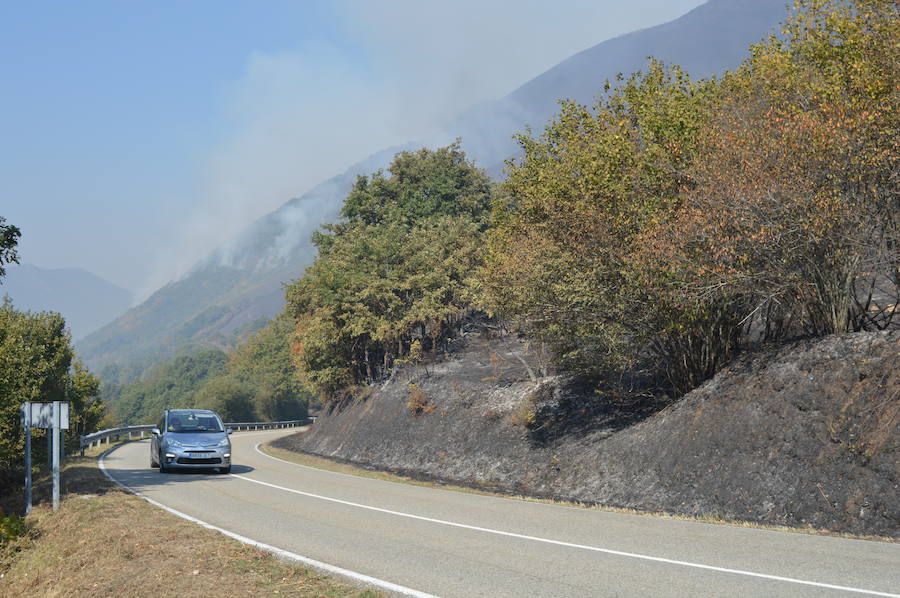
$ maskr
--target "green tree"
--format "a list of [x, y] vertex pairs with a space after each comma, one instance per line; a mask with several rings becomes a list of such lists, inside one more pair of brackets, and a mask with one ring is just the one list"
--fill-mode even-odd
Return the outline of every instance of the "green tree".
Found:
[[454, 144], [436, 150], [422, 149], [415, 152], [401, 152], [396, 155], [389, 168], [389, 177], [381, 170], [368, 177], [361, 175], [343, 203], [341, 215], [348, 221], [346, 225], [334, 225], [338, 229], [357, 224], [375, 225], [395, 221], [411, 223], [437, 216], [454, 216], [482, 224], [490, 209], [491, 185], [487, 175], [468, 161], [457, 140]]
[[389, 169], [390, 177], [379, 171], [370, 177], [361, 177], [346, 199], [342, 213], [345, 221], [327, 226], [313, 237], [319, 254], [302, 278], [287, 287], [287, 310], [297, 328], [295, 354], [300, 373], [318, 395], [333, 399], [349, 388], [389, 376], [397, 359], [404, 357], [414, 339], [434, 352], [448, 335], [457, 319], [470, 308], [470, 277], [480, 261], [480, 240], [487, 223], [492, 186], [484, 172], [473, 166], [455, 144], [445, 148], [398, 154]]
[[99, 378], [90, 372], [81, 361], [75, 360], [69, 378], [68, 396], [70, 403], [70, 426], [67, 436], [67, 451], [73, 451], [79, 449], [79, 437], [98, 430], [101, 426], [101, 422], [106, 414], [106, 404], [101, 398]]
[[231, 353], [227, 366], [228, 374], [254, 389], [254, 410], [260, 418], [272, 421], [302, 419], [306, 418], [311, 395], [298, 376], [294, 363], [291, 349], [294, 336], [294, 328], [292, 322], [284, 313], [275, 318]]
[[195, 407], [214, 410], [227, 422], [241, 422], [258, 421], [254, 400], [254, 391], [249, 384], [229, 375], [219, 375], [207, 381], [197, 392], [194, 397], [193, 403]]
[[0, 216], [0, 280], [5, 274], [5, 265], [11, 263], [18, 263], [18, 257], [16, 248], [21, 232], [16, 226], [5, 224], [6, 219]]
[[134, 381], [123, 388], [117, 402], [112, 405], [116, 420], [119, 424], [126, 425], [155, 422], [164, 409], [173, 408], [191, 408], [194, 404], [194, 395], [207, 380], [225, 372], [225, 368], [228, 357], [222, 350], [212, 349], [181, 356], [157, 366], [141, 379]]
[[519, 135], [524, 157], [508, 163], [509, 176], [494, 205], [494, 228], [489, 232], [486, 264], [480, 275], [483, 304], [551, 347], [561, 367], [592, 376], [631, 373], [645, 364], [657, 371], [659, 361], [673, 358], [652, 340], [662, 323], [688, 317], [661, 302], [663, 298], [638, 285], [644, 274], [632, 258], [640, 251], [642, 235], [678, 209], [681, 193], [695, 185], [690, 173], [697, 151], [697, 138], [715, 103], [716, 81], [693, 81], [683, 70], [651, 61], [647, 71], [624, 78], [591, 108], [564, 101], [559, 114], [540, 136]]
[[[24, 401], [69, 401], [71, 429], [68, 436], [70, 448], [74, 446], [78, 435], [95, 431], [104, 410], [104, 404], [99, 400], [97, 380], [77, 361], [72, 369], [73, 356], [70, 335], [61, 316], [56, 313], [35, 313], [16, 310], [7, 297], [0, 306], [0, 476], [6, 476], [21, 467], [24, 436], [20, 421], [19, 406]], [[40, 453], [42, 443], [35, 443]]]

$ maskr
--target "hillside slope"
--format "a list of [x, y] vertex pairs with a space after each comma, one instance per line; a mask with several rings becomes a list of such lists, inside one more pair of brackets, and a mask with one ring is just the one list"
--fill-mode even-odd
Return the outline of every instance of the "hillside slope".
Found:
[[[321, 417], [311, 431], [284, 439], [278, 446], [377, 468], [479, 487], [621, 507], [852, 532], [900, 537], [900, 332], [834, 335], [817, 341], [802, 341], [746, 355], [673, 405], [655, 413], [651, 405], [636, 412], [615, 405], [558, 377], [532, 382], [515, 357], [515, 342], [468, 337], [452, 359], [401, 373], [395, 382], [377, 390], [366, 400]], [[427, 406], [416, 415], [407, 407], [411, 383], [426, 394]]]
[[310, 234], [324, 222], [333, 221], [355, 177], [387, 166], [394, 153], [403, 149], [444, 145], [461, 136], [466, 153], [495, 177], [502, 177], [504, 160], [515, 155], [518, 149], [512, 137], [530, 125], [537, 131], [558, 111], [557, 98], [567, 98], [590, 104], [607, 79], [644, 67], [648, 55], [683, 66], [695, 76], [706, 76], [736, 66], [746, 54], [748, 46], [770, 33], [785, 16], [784, 0], [712, 0], [672, 22], [605, 41], [570, 58], [497, 101], [478, 104], [455, 119], [442, 132], [402, 147], [388, 148], [355, 165], [249, 226], [238, 238], [229, 241], [180, 280], [163, 287], [142, 304], [78, 344], [77, 349], [90, 366], [98, 370], [111, 363], [140, 362], [139, 370], [188, 349], [231, 344], [233, 331], [261, 317], [272, 317], [283, 305], [281, 283], [300, 276], [313, 257]]
[[735, 67], [747, 56], [749, 46], [762, 40], [766, 35], [777, 32], [777, 26], [788, 15], [785, 0], [710, 0], [673, 21], [610, 39], [582, 51], [527, 82], [502, 99], [477, 105], [462, 114], [447, 127], [444, 140], [462, 136], [464, 149], [495, 176], [502, 174], [503, 160], [518, 154], [518, 148], [512, 136], [525, 131], [528, 126], [539, 132], [559, 109], [559, 99], [567, 99], [591, 106], [607, 80], [613, 81], [618, 73], [626, 74], [646, 68], [648, 57], [654, 57], [664, 62], [679, 65], [696, 78], [711, 76]]
[[208, 348], [230, 348], [247, 332], [251, 332], [280, 311], [284, 304], [283, 283], [302, 275], [304, 268], [312, 262], [314, 249], [308, 239], [320, 224], [337, 218], [341, 200], [351, 187], [357, 176], [383, 166], [383, 162], [404, 147], [396, 147], [354, 165], [341, 175], [323, 183], [252, 224], [240, 235], [219, 248], [179, 280], [170, 283], [155, 292], [147, 299], [104, 327], [78, 342], [76, 348], [88, 365], [99, 372], [109, 365], [128, 364], [131, 377], [152, 366], [181, 353]]

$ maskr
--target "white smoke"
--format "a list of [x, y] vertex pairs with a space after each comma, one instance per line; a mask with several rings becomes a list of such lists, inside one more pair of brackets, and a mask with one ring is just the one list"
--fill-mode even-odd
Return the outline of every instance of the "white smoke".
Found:
[[[217, 254], [224, 263], [234, 263], [239, 257], [234, 239], [249, 224], [321, 182], [345, 170], [351, 164], [383, 148], [415, 139], [439, 139], [433, 134], [471, 104], [500, 97], [569, 56], [613, 36], [675, 18], [702, 2], [698, 0], [636, 0], [630, 3], [577, 1], [547, 3], [540, 0], [524, 0], [515, 4], [469, 0], [445, 3], [398, 0], [388, 3], [351, 0], [335, 5], [355, 43], [363, 47], [364, 60], [345, 43], [306, 45], [295, 51], [276, 53], [253, 52], [248, 58], [245, 71], [223, 100], [224, 141], [208, 155], [198, 181], [199, 205], [185, 214], [172, 215], [177, 224], [160, 250], [159, 264], [141, 292], [144, 296], [168, 280], [178, 277], [217, 247], [229, 244]], [[333, 208], [308, 202], [281, 215], [286, 228], [272, 240], [272, 259], [278, 261], [299, 248]]]

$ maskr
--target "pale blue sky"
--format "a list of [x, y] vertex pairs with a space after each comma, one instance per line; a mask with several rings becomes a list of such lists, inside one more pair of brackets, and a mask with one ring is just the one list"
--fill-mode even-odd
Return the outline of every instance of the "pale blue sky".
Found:
[[670, 20], [699, 4], [701, 0], [570, 1], [566, 2], [460, 0], [450, 3], [405, 0], [324, 2], [300, 1], [123, 1], [33, 2], [0, 0], [0, 215], [22, 228], [21, 259], [41, 267], [81, 267], [137, 293], [146, 293], [175, 276], [249, 222], [373, 152], [417, 137], [476, 101], [498, 98], [574, 53], [616, 35]]

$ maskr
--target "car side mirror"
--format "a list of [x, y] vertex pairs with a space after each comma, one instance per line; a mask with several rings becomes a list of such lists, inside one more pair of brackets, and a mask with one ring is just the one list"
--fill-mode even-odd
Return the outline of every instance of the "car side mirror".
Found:
[[159, 436], [161, 434], [159, 429], [154, 427], [154, 428], [151, 429], [151, 434], [155, 436]]
[[227, 430], [226, 430], [229, 435], [233, 433], [233, 429], [231, 428], [227, 428]]

